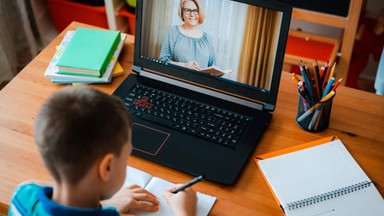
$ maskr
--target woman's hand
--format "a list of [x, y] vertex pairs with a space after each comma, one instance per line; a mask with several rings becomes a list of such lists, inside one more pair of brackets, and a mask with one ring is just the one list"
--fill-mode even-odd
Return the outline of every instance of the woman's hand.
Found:
[[170, 191], [181, 185], [176, 185], [175, 187], [169, 190], [163, 192], [163, 195], [167, 201], [174, 213], [174, 215], [181, 216], [191, 216], [196, 214], [197, 198], [198, 200], [196, 193], [192, 188], [188, 188], [175, 194]]
[[200, 68], [199, 64], [195, 61], [192, 61], [185, 63], [185, 67], [189, 68], [190, 69], [196, 70], [200, 70]]
[[156, 197], [156, 196], [144, 189], [137, 185], [131, 185], [131, 186], [123, 188], [114, 195], [109, 199], [101, 202], [102, 206], [114, 206], [120, 214], [129, 213], [130, 210], [137, 210], [154, 212], [158, 210], [159, 206], [159, 202]]

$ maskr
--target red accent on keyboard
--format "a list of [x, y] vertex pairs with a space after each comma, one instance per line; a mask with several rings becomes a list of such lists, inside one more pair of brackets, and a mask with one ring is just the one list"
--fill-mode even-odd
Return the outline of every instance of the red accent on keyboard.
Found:
[[134, 106], [135, 105], [139, 104], [140, 100], [136, 99], [133, 101]]
[[143, 107], [147, 105], [147, 102], [142, 100], [139, 102], [139, 106]]

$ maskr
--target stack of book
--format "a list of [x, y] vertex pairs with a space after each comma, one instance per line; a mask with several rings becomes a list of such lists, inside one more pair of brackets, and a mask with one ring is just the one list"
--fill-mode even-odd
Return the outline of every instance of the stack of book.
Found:
[[59, 83], [63, 84], [68, 83], [107, 83], [111, 81], [113, 75], [117, 75], [122, 72], [122, 68], [117, 61], [118, 57], [121, 52], [126, 35], [117, 31], [102, 30], [83, 28], [79, 28], [75, 31], [67, 31], [66, 35], [58, 47], [44, 75], [50, 78], [53, 83]]

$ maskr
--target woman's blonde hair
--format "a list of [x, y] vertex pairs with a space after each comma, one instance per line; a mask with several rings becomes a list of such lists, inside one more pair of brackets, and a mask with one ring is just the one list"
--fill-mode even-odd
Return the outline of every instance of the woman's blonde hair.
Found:
[[204, 21], [205, 16], [204, 13], [203, 9], [199, 1], [200, 0], [180, 0], [180, 2], [178, 10], [178, 14], [180, 18], [181, 18], [183, 22], [184, 21], [183, 16], [183, 11], [185, 2], [190, 1], [194, 2], [196, 4], [198, 11], [198, 16], [199, 14], [198, 20], [199, 18], [199, 24], [202, 24]]

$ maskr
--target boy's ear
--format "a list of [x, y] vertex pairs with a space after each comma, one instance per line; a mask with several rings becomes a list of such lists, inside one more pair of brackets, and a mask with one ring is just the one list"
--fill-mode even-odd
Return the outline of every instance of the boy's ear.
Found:
[[108, 153], [102, 157], [100, 162], [99, 165], [98, 169], [99, 175], [102, 181], [107, 181], [110, 179], [113, 167], [112, 164], [113, 164], [113, 160], [115, 160], [115, 158], [113, 154], [112, 153]]

